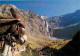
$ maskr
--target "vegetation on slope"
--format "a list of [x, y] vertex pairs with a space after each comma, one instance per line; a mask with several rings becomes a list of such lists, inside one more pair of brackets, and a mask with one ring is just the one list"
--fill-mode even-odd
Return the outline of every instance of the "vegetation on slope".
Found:
[[31, 36], [29, 36], [28, 41], [29, 42], [25, 43], [26, 47], [26, 51], [21, 53], [22, 56], [29, 56], [27, 55], [32, 56], [36, 56], [49, 55], [53, 54], [55, 52], [64, 46], [70, 41], [72, 40], [53, 40], [49, 39], [46, 37], [48, 39], [43, 38], [45, 39], [41, 38], [37, 39], [39, 38], [35, 38]]

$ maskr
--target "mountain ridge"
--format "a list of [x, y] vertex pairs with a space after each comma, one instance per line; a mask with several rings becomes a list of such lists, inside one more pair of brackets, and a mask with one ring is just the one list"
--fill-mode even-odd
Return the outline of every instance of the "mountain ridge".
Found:
[[[51, 36], [58, 37], [72, 37], [75, 33], [76, 32], [79, 30], [80, 30], [80, 29], [76, 27], [79, 27], [80, 23], [80, 10], [78, 10], [73, 13], [66, 14], [61, 16], [58, 16], [50, 17], [48, 20], [50, 27], [50, 29], [53, 31], [49, 31], [51, 34]], [[70, 28], [74, 30], [69, 30]], [[74, 28], [75, 29], [72, 28], [73, 26]], [[64, 31], [65, 29], [65, 33]], [[69, 34], [69, 32], [70, 32], [70, 33]], [[61, 33], [62, 33], [62, 34], [61, 35]]]

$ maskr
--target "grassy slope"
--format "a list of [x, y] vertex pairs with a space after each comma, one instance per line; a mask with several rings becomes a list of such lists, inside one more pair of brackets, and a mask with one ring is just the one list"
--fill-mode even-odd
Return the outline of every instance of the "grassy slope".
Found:
[[[42, 36], [40, 35], [34, 38], [33, 36], [31, 36], [31, 35], [27, 34], [28, 35], [28, 40], [27, 43], [25, 43], [25, 44], [27, 48], [26, 48], [26, 52], [23, 52], [21, 53], [22, 56], [25, 56], [26, 55], [26, 56], [42, 56], [38, 54], [41, 53], [44, 54], [47, 53], [47, 51], [46, 50], [48, 50], [48, 52], [50, 52], [49, 55], [50, 53], [53, 53], [53, 50], [52, 49], [57, 49], [57, 50], [63, 47], [65, 44], [67, 44], [70, 40], [54, 40], [54, 39], [51, 39], [45, 36]], [[49, 47], [48, 49], [44, 50], [44, 48]], [[51, 52], [52, 51], [52, 52]]]

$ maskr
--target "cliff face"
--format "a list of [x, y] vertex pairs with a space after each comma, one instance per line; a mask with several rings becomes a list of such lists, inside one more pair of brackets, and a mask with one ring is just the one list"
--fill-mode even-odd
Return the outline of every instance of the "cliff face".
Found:
[[50, 27], [49, 26], [50, 30], [49, 28], [50, 32], [49, 30], [51, 36], [60, 37], [72, 37], [79, 29], [80, 31], [80, 10], [75, 11], [77, 12], [67, 14], [65, 15], [60, 16], [50, 17], [48, 20]]
[[[44, 22], [44, 20], [42, 19], [33, 12], [29, 10], [23, 10], [19, 9], [15, 6], [10, 4], [1, 4], [0, 7], [0, 19], [14, 19], [16, 15], [17, 19], [19, 19], [23, 20], [26, 26], [26, 29], [27, 33], [28, 33], [34, 36], [42, 34], [40, 35], [47, 35], [47, 30], [46, 32], [45, 24], [43, 24]], [[12, 10], [13, 7], [14, 10]]]

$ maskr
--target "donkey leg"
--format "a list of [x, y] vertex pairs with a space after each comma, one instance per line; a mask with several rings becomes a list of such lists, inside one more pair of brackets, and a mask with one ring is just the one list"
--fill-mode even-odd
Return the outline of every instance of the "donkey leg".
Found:
[[[11, 47], [8, 44], [5, 44], [4, 49], [2, 54], [2, 56], [12, 56], [12, 54], [10, 54], [11, 52], [10, 52], [11, 51]], [[8, 53], [10, 53], [8, 54]], [[9, 55], [10, 54], [10, 55]]]
[[8, 51], [8, 52], [7, 56], [12, 56], [11, 47], [12, 46], [9, 46]]

